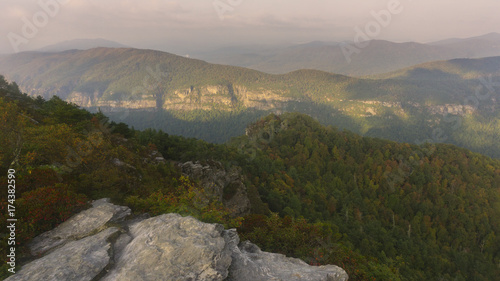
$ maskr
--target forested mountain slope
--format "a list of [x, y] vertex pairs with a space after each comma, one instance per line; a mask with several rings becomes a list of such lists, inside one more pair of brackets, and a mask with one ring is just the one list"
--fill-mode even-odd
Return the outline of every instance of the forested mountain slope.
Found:
[[[92, 114], [55, 97], [47, 101], [21, 94], [15, 84], [9, 84], [0, 78], [0, 160], [2, 185], [7, 182], [7, 169], [16, 169], [16, 212], [19, 219], [17, 238], [21, 247], [36, 235], [55, 226], [83, 207], [90, 198], [110, 197], [117, 202], [127, 203], [137, 213], [148, 212], [152, 214], [175, 212], [235, 227], [243, 238], [251, 239], [265, 250], [274, 251], [301, 258], [312, 264], [335, 263], [347, 270], [351, 280], [494, 280], [499, 273], [500, 249], [500, 162], [452, 145], [438, 144], [413, 145], [366, 137], [324, 126], [307, 115], [292, 113], [268, 116], [247, 127], [247, 134], [234, 139], [227, 145], [215, 145], [198, 140], [172, 136], [157, 130], [134, 131], [122, 123], [108, 123], [102, 113]], [[201, 161], [202, 165], [219, 162], [219, 169], [240, 168], [252, 207], [250, 214], [242, 218], [232, 216], [230, 210], [206, 194], [200, 183], [183, 175], [177, 164], [185, 161]], [[231, 198], [236, 193], [235, 186], [229, 185], [224, 188], [224, 198]], [[5, 210], [7, 199], [4, 193], [1, 201]], [[20, 252], [19, 261], [24, 261]]]
[[272, 75], [244, 68], [212, 64], [157, 51], [130, 49], [97, 48], [83, 51], [69, 51], [61, 53], [22, 53], [0, 58], [0, 72], [17, 81], [23, 90], [31, 95], [41, 95], [47, 99], [55, 95], [96, 112], [99, 108], [117, 122], [124, 122], [139, 129], [151, 128], [162, 129], [170, 133], [199, 138], [213, 142], [224, 142], [235, 136], [243, 134], [245, 126], [260, 117], [272, 113], [301, 111], [316, 118], [323, 124], [345, 128], [363, 135], [413, 143], [420, 143], [425, 141], [453, 143], [493, 157], [500, 157], [500, 145], [498, 141], [500, 129], [498, 105], [500, 59], [496, 57], [480, 59], [463, 59], [428, 63], [379, 77], [360, 79], [314, 70], [300, 70], [281, 75]]

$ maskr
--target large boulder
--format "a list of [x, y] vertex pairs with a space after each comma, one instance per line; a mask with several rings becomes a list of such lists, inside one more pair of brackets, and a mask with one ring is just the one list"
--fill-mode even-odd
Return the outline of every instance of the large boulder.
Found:
[[111, 258], [109, 252], [112, 243], [107, 240], [120, 229], [111, 227], [97, 234], [76, 241], [72, 241], [44, 256], [24, 266], [17, 273], [6, 279], [6, 281], [21, 281], [48, 280], [61, 281], [68, 280], [90, 281], [100, 274], [109, 264]]
[[340, 281], [347, 281], [347, 274], [341, 268], [332, 265], [316, 267], [307, 264], [300, 260], [262, 251], [255, 245], [247, 241], [240, 243], [236, 230], [224, 230], [223, 225], [204, 223], [190, 217], [183, 217], [177, 214], [166, 214], [151, 218], [145, 215], [125, 220], [131, 211], [126, 207], [113, 205], [107, 199], [94, 202], [93, 207], [76, 215], [55, 229], [41, 235], [31, 246], [35, 257], [42, 256], [25, 265], [15, 274], [5, 280], [12, 281], [53, 280], [61, 281], [72, 280], [134, 281], [173, 280], [199, 281], [226, 280], [241, 281], [280, 280], [293, 281], [297, 280]]
[[205, 280], [209, 281], [224, 280], [228, 274], [228, 269], [231, 262], [231, 254], [222, 235], [223, 227], [220, 225], [203, 223], [191, 217], [183, 217], [177, 214], [167, 214], [148, 219], [131, 226], [129, 232], [132, 239], [126, 247], [117, 262], [115, 268], [102, 280], [107, 281], [165, 280]]
[[29, 246], [31, 253], [36, 256], [65, 243], [71, 240], [82, 238], [106, 228], [106, 224], [110, 222], [119, 222], [132, 213], [129, 207], [119, 206], [110, 203], [108, 199], [101, 199], [93, 202], [92, 205], [93, 207], [82, 212], [72, 217], [54, 229], [38, 236], [33, 239]]

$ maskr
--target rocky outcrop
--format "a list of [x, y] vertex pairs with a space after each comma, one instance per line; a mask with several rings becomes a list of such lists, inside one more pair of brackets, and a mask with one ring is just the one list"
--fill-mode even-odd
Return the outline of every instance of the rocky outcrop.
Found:
[[234, 110], [238, 106], [260, 110], [281, 109], [285, 107], [287, 102], [295, 100], [285, 95], [286, 90], [268, 90], [263, 88], [250, 90], [243, 86], [230, 84], [228, 85], [208, 85], [200, 87], [193, 87], [185, 89], [179, 89], [172, 92], [165, 100], [163, 108], [169, 110], [181, 110], [185, 111], [196, 110], [211, 110], [215, 107], [221, 110], [230, 111]]
[[447, 114], [463, 116], [471, 114], [475, 112], [475, 108], [474, 107], [470, 105], [450, 104], [446, 104], [444, 105], [428, 106], [427, 108], [430, 113], [434, 115], [447, 115]]
[[116, 266], [101, 280], [108, 281], [163, 280], [224, 280], [228, 274], [228, 269], [231, 263], [231, 255], [222, 236], [223, 227], [215, 224], [205, 224], [191, 217], [184, 218], [177, 214], [166, 214], [139, 222], [131, 226], [128, 234], [131, 240], [117, 259]]
[[33, 255], [39, 255], [67, 242], [73, 240], [88, 236], [105, 228], [108, 223], [121, 221], [126, 217], [130, 215], [131, 211], [128, 207], [118, 206], [110, 203], [108, 199], [103, 199], [92, 202], [93, 207], [74, 216], [54, 229], [34, 238], [30, 245], [30, 250]]
[[348, 277], [345, 271], [341, 268], [335, 265], [317, 266], [310, 266], [300, 259], [290, 258], [280, 254], [270, 253], [261, 251], [259, 247], [254, 244], [247, 241], [240, 243], [239, 238], [235, 230], [227, 230], [224, 235], [232, 254], [232, 262], [229, 270], [231, 275], [225, 280], [238, 281], [258, 281], [275, 280], [298, 281], [347, 281]]
[[127, 220], [123, 220], [131, 213], [129, 208], [111, 204], [107, 199], [94, 202], [92, 208], [75, 216], [55, 229], [36, 238], [30, 246], [33, 253], [42, 253], [40, 257], [23, 266], [17, 273], [5, 279], [9, 281], [48, 280], [95, 280], [116, 281], [180, 280], [203, 281], [228, 280], [241, 281], [280, 280], [294, 281], [303, 280], [347, 280], [348, 276], [341, 268], [332, 265], [316, 267], [308, 265], [299, 259], [289, 258], [282, 255], [263, 252], [255, 245], [247, 241], [241, 244], [235, 229], [225, 230], [221, 225], [203, 223], [191, 217], [183, 217], [177, 214], [166, 214], [151, 218], [146, 215]]
[[90, 93], [73, 91], [67, 96], [65, 100], [69, 102], [74, 103], [79, 106], [84, 107], [101, 107], [111, 111], [113, 111], [109, 109], [115, 108], [130, 109], [130, 110], [137, 109], [152, 109], [156, 108], [156, 101], [149, 95], [133, 94], [135, 93], [125, 94], [120, 94], [108, 93], [104, 94], [96, 91], [94, 93]]
[[52, 252], [22, 267], [22, 269], [14, 275], [6, 279], [10, 281], [33, 280], [92, 280], [102, 272], [107, 267], [110, 262], [110, 257], [109, 252], [111, 245], [109, 238], [120, 230], [118, 228], [110, 227], [96, 234], [83, 239], [69, 242], [58, 248]]
[[240, 169], [237, 167], [231, 167], [230, 169], [226, 170], [220, 162], [212, 161], [208, 161], [205, 165], [198, 162], [194, 163], [190, 161], [180, 165], [182, 172], [189, 176], [190, 178], [200, 182], [206, 193], [224, 204], [224, 206], [231, 210], [231, 213], [235, 216], [242, 216], [249, 213], [251, 205], [248, 198], [246, 186], [243, 183], [243, 178]]

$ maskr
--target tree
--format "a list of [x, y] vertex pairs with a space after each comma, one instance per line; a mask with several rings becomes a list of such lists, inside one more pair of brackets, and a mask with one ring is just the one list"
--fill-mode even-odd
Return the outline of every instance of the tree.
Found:
[[27, 123], [26, 118], [21, 113], [21, 109], [12, 102], [8, 102], [3, 98], [0, 97], [0, 131], [2, 132], [0, 135], [0, 166], [7, 169], [18, 163], [24, 141], [24, 129]]

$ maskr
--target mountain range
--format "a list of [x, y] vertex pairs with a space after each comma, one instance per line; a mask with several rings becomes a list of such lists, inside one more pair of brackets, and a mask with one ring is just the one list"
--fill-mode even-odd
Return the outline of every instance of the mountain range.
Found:
[[[300, 69], [315, 69], [352, 76], [361, 76], [385, 73], [425, 62], [458, 58], [478, 58], [500, 55], [500, 33], [490, 33], [480, 36], [461, 39], [454, 38], [425, 44], [413, 42], [398, 43], [381, 40], [373, 40], [363, 43], [367, 47], [359, 48], [352, 42], [323, 42], [319, 41], [303, 44], [299, 44], [283, 47], [255, 48], [238, 48], [239, 51], [225, 48], [191, 55], [210, 62], [246, 67], [269, 73], [281, 74]], [[346, 43], [357, 48], [358, 52], [350, 55], [348, 60], [341, 49]]]
[[[40, 95], [48, 100], [53, 94], [88, 109], [107, 111], [113, 120], [122, 121], [140, 129], [151, 127], [169, 132], [216, 142], [223, 142], [243, 133], [247, 124], [270, 112], [278, 113], [290, 111], [296, 111], [309, 114], [323, 123], [365, 135], [413, 143], [426, 141], [437, 142], [450, 142], [495, 157], [500, 157], [500, 145], [498, 141], [500, 126], [497, 109], [500, 56], [478, 59], [458, 59], [425, 63], [389, 73], [357, 78], [315, 70], [299, 70], [284, 74], [269, 74], [246, 68], [214, 64], [158, 51], [123, 48], [95, 48], [88, 50], [71, 50], [57, 53], [29, 52], [0, 57], [0, 71], [9, 79], [18, 83], [23, 91], [31, 95]], [[454, 41], [446, 44], [458, 44]]]

